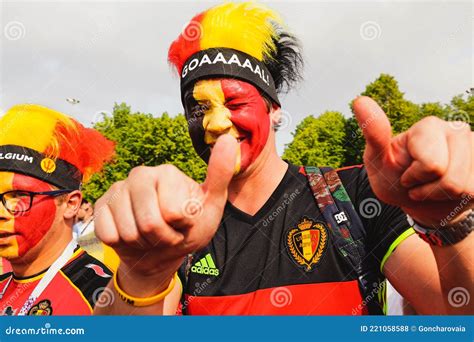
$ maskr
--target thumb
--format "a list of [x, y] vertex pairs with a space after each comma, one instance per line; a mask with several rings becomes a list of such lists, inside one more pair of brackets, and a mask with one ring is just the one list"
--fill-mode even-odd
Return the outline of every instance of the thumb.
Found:
[[354, 100], [353, 107], [356, 118], [366, 140], [367, 147], [378, 156], [380, 156], [389, 150], [391, 141], [392, 134], [390, 122], [382, 109], [371, 97], [361, 96]]
[[206, 192], [207, 192], [213, 197], [223, 197], [227, 198], [227, 188], [234, 174], [237, 153], [238, 145], [237, 140], [229, 134], [224, 134], [218, 138], [212, 150], [207, 170], [207, 176], [203, 186]]

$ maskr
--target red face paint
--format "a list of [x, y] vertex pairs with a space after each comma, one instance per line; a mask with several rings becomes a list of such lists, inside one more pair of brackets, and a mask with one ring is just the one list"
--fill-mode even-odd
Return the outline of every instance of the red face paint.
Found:
[[[49, 196], [39, 195], [34, 197], [31, 209], [29, 211], [16, 215], [14, 219], [14, 229], [18, 246], [18, 256], [22, 256], [39, 243], [51, 228], [55, 218], [56, 210], [56, 204], [54, 198]], [[20, 174], [14, 174], [12, 188], [14, 190], [24, 190], [37, 192], [48, 191], [52, 190], [52, 186], [35, 178]]]
[[209, 146], [219, 135], [227, 133], [234, 135], [239, 140], [240, 152], [240, 172], [246, 169], [258, 158], [266, 143], [269, 135], [270, 121], [266, 103], [257, 89], [252, 85], [246, 82], [232, 79], [198, 81], [193, 90], [185, 93], [185, 109], [188, 122], [190, 135], [194, 146], [199, 155], [207, 162], [209, 155]]
[[238, 137], [245, 139], [240, 142], [241, 152], [241, 170], [243, 171], [249, 167], [258, 157], [266, 144], [269, 135], [270, 121], [266, 104], [263, 98], [257, 89], [252, 85], [242, 81], [231, 79], [222, 79], [221, 83], [226, 101], [226, 106], [231, 112], [231, 120], [241, 135]]

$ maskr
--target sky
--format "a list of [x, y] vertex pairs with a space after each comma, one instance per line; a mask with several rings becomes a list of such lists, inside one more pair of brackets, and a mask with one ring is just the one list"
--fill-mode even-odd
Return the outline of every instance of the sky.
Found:
[[[114, 103], [126, 102], [134, 110], [160, 116], [164, 111], [173, 116], [182, 112], [179, 90], [179, 80], [167, 63], [167, 49], [193, 15], [220, 2], [210, 1], [17, 1], [0, 2], [0, 116], [13, 105], [20, 103], [38, 103], [69, 114], [88, 126], [101, 119], [102, 112], [111, 113]], [[277, 147], [280, 154], [291, 139], [296, 126], [305, 116], [313, 115], [317, 116], [327, 110], [341, 111], [345, 116], [351, 115], [348, 103], [383, 72], [395, 76], [406, 98], [416, 103], [431, 102], [448, 103], [452, 97], [473, 87], [473, 21], [472, 2], [433, 1], [265, 1], [263, 2], [280, 13], [290, 29], [301, 41], [305, 62], [304, 81], [281, 98], [283, 113], [283, 124], [277, 135]], [[67, 98], [80, 100], [77, 104], [68, 103]]]

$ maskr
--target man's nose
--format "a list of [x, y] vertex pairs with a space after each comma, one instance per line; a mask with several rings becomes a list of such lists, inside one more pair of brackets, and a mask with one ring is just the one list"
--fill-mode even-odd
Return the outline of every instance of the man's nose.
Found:
[[8, 211], [2, 201], [0, 201], [0, 221], [5, 221], [11, 219], [13, 215]]
[[228, 132], [232, 128], [233, 124], [231, 120], [230, 121], [231, 114], [229, 110], [223, 106], [216, 106], [216, 107], [207, 113], [206, 113], [203, 121], [203, 125], [206, 132], [206, 142], [207, 143], [213, 142], [207, 140], [212, 137], [207, 138], [208, 134], [212, 136], [217, 136]]

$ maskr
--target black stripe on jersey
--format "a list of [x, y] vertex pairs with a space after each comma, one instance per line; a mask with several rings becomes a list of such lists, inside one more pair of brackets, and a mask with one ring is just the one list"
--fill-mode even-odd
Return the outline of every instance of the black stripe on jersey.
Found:
[[[101, 262], [90, 255], [86, 251], [63, 268], [62, 271], [76, 287], [80, 290], [93, 309], [98, 298], [100, 294], [108, 284], [112, 276], [112, 272]], [[95, 265], [101, 268], [109, 277], [104, 277], [99, 275], [91, 268], [85, 266], [90, 264]]]

